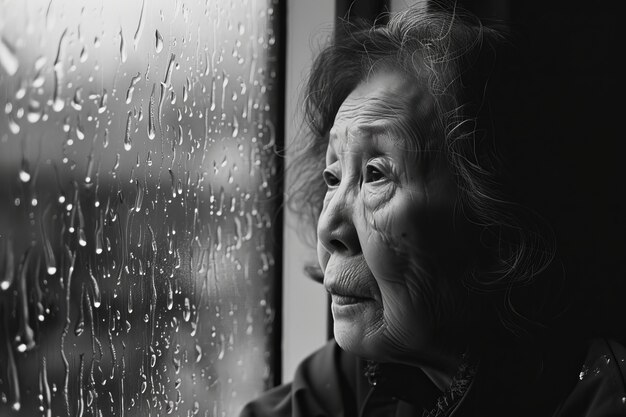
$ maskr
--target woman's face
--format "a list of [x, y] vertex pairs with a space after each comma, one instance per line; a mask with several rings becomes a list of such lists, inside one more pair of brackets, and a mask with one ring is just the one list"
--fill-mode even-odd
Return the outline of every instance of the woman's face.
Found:
[[462, 251], [456, 236], [453, 212], [456, 191], [444, 158], [429, 158], [440, 162], [429, 164], [428, 169], [420, 165], [420, 157], [410, 136], [433, 134], [434, 104], [431, 96], [399, 74], [378, 72], [360, 84], [344, 101], [337, 114], [331, 131], [326, 156], [326, 168], [323, 175], [328, 186], [318, 226], [318, 260], [324, 272], [324, 286], [331, 295], [335, 337], [341, 347], [364, 357], [384, 362], [402, 362], [411, 364], [436, 360], [442, 342], [448, 335], [441, 334], [458, 318], [455, 309], [459, 303], [458, 278], [455, 273]]

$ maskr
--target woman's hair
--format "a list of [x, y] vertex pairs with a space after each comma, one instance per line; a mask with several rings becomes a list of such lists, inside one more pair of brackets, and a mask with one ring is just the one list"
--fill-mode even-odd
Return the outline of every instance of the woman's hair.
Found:
[[[413, 145], [425, 160], [443, 154], [452, 172], [458, 189], [457, 213], [473, 228], [478, 253], [464, 277], [464, 284], [481, 310], [480, 319], [484, 324], [485, 314], [496, 318], [496, 327], [504, 327], [517, 335], [528, 333], [538, 315], [528, 309], [538, 300], [534, 293], [532, 301], [524, 301], [529, 286], [551, 262], [555, 251], [551, 233], [538, 216], [505, 198], [502, 189], [504, 167], [496, 148], [503, 133], [495, 116], [500, 85], [508, 43], [503, 31], [484, 26], [477, 18], [460, 11], [450, 12], [415, 9], [409, 9], [391, 17], [388, 24], [374, 27], [351, 24], [322, 51], [314, 62], [304, 98], [305, 117], [311, 136], [296, 160], [290, 167], [295, 182], [291, 188], [289, 204], [304, 222], [314, 226], [319, 217], [326, 188], [321, 175], [324, 165], [329, 132], [339, 107], [349, 94], [373, 72], [382, 69], [398, 71], [433, 97], [437, 114], [429, 135], [415, 135]], [[421, 114], [415, 109], [416, 118]]]

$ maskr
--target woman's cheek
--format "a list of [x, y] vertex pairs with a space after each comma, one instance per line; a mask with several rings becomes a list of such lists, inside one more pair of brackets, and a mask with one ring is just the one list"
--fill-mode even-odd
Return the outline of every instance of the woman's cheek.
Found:
[[322, 216], [326, 215], [327, 207], [328, 209], [328, 204], [331, 198], [331, 193], [327, 192], [324, 197], [322, 211], [321, 209], [320, 217], [318, 220], [318, 237], [316, 240], [316, 249], [318, 260], [320, 266], [324, 271], [328, 262], [330, 255], [327, 249], [323, 246], [322, 241], [319, 237], [319, 222]]
[[390, 199], [375, 207], [365, 205], [365, 211], [367, 220], [360, 239], [366, 260], [375, 275], [381, 279], [396, 282], [404, 281], [411, 270], [410, 266], [415, 261], [414, 257], [421, 253], [418, 243], [419, 233], [417, 226], [418, 207], [409, 199], [397, 193]]
[[375, 212], [384, 208], [388, 203], [392, 201], [397, 189], [397, 184], [390, 181], [383, 184], [364, 184], [362, 187], [362, 195], [365, 208], [371, 212]]
[[362, 213], [359, 217], [363, 219], [365, 224], [363, 225], [369, 235], [376, 234], [384, 239], [384, 235], [390, 235], [390, 227], [394, 220], [394, 214], [393, 203], [396, 186], [392, 183], [381, 186], [364, 185], [362, 192]]
[[[380, 285], [386, 282], [393, 283], [402, 283], [406, 278], [407, 267], [410, 263], [408, 248], [398, 239], [385, 231], [384, 227], [381, 229], [368, 229], [366, 237], [361, 241], [364, 242], [362, 248], [366, 262], [379, 284]], [[384, 219], [378, 218], [377, 224], [383, 224], [389, 221], [388, 218]]]
[[377, 195], [370, 195], [368, 199], [366, 194], [364, 207], [364, 211], [368, 229], [370, 235], [377, 235], [378, 239], [398, 250], [403, 252], [412, 247], [417, 242], [410, 242], [420, 234], [416, 229], [419, 223], [419, 202], [415, 202], [414, 196], [401, 192], [392, 191], [380, 191], [385, 196]]

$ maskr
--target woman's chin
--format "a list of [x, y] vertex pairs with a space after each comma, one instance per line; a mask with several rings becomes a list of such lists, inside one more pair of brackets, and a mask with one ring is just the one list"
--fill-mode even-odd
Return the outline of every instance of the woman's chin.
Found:
[[337, 300], [333, 297], [332, 309], [334, 325], [334, 338], [342, 349], [363, 357], [369, 357], [373, 355], [368, 347], [376, 336], [377, 330], [375, 323], [380, 323], [380, 319], [376, 318], [377, 310], [375, 301], [370, 299], [366, 299], [356, 302], [344, 302], [350, 300]]

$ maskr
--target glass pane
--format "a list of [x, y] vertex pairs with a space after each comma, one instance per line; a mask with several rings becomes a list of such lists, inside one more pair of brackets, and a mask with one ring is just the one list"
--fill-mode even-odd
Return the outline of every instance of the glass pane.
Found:
[[273, 384], [275, 292], [278, 287], [274, 257], [277, 250], [273, 227], [279, 202], [275, 128], [278, 124], [277, 46], [275, 37], [277, 0], [207, 1], [115, 1], [89, 2], [51, 1], [0, 1], [0, 416], [77, 416], [236, 415], [243, 404]]

